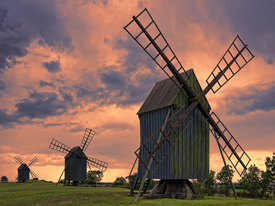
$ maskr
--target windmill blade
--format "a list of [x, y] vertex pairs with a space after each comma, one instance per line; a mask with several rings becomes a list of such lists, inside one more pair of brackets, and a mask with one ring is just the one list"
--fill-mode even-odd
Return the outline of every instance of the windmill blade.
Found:
[[58, 140], [52, 139], [52, 143], [51, 141], [49, 148], [63, 153], [67, 153], [71, 151], [71, 148], [60, 142]]
[[84, 133], [82, 141], [80, 147], [83, 152], [86, 150], [93, 138], [96, 132], [91, 129], [86, 128], [85, 132]]
[[31, 170], [30, 169], [30, 173], [34, 180], [34, 178], [37, 178], [38, 180], [39, 176], [38, 175]]
[[32, 166], [33, 165], [40, 160], [35, 156], [34, 158], [33, 156], [33, 158], [28, 165], [28, 167]]
[[[180, 62], [173, 51], [163, 35], [153, 19], [146, 8], [138, 15], [133, 17], [133, 20], [124, 27], [124, 28], [130, 35], [143, 49], [157, 64], [179, 88], [183, 87], [189, 97], [193, 98], [196, 96], [195, 94], [180, 74], [183, 71], [188, 76]], [[176, 81], [171, 77], [175, 77], [177, 81]]]
[[[251, 160], [250, 158], [244, 150], [233, 136], [213, 111], [211, 115], [214, 120], [215, 120], [217, 125], [220, 129], [227, 140], [227, 143], [223, 140], [222, 136], [218, 135], [217, 140], [221, 146], [221, 148], [239, 175], [241, 176], [245, 170], [247, 166]], [[214, 137], [215, 135], [216, 137], [216, 130], [213, 128], [210, 130]], [[232, 147], [235, 152], [236, 153], [237, 153], [240, 158], [241, 159], [238, 159], [231, 149], [229, 148]], [[241, 167], [244, 163], [245, 167]]]
[[250, 61], [254, 58], [254, 56], [248, 48], [248, 47], [241, 39], [238, 34], [237, 36], [229, 47], [207, 79], [206, 81], [208, 85], [207, 86], [202, 93], [203, 97], [207, 94], [210, 89], [215, 93], [224, 85], [234, 76]]
[[106, 171], [108, 164], [108, 163], [94, 158], [87, 156], [87, 161], [89, 161], [88, 164], [90, 164], [95, 167], [102, 170], [104, 171], [102, 172]]
[[18, 173], [15, 177], [15, 182], [20, 180], [18, 178]]
[[15, 161], [20, 164], [24, 164], [24, 163], [18, 155], [17, 155], [12, 159]]
[[[195, 101], [188, 107], [187, 111], [182, 107], [174, 114], [149, 138], [135, 151], [136, 156], [138, 157], [141, 163], [151, 175], [153, 174], [171, 150], [185, 130], [191, 121], [190, 113], [195, 109], [199, 102]], [[166, 151], [164, 151], [161, 146], [166, 143], [171, 147]], [[152, 158], [155, 164], [149, 166], [149, 160]], [[157, 159], [153, 156], [158, 152], [159, 153], [158, 157], [162, 159]], [[170, 138], [171, 135], [174, 135], [174, 138]], [[166, 134], [165, 130], [168, 131]], [[159, 139], [160, 141], [156, 140]]]

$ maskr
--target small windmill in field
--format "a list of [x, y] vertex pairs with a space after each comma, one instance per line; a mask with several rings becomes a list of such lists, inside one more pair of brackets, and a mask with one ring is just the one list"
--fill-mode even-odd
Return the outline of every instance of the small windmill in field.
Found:
[[86, 181], [87, 171], [87, 162], [90, 168], [90, 164], [91, 165], [95, 167], [104, 171], [106, 171], [108, 163], [91, 157], [86, 156], [84, 152], [87, 148], [92, 140], [96, 132], [91, 129], [86, 128], [82, 141], [80, 146], [76, 146], [71, 149], [71, 148], [54, 139], [52, 141], [49, 147], [49, 148], [66, 154], [64, 158], [65, 158], [65, 167], [56, 185], [57, 185], [61, 178], [64, 172], [65, 172], [65, 179], [64, 184], [70, 185], [71, 180], [72, 181], [74, 186], [76, 186], [79, 181], [84, 182], [82, 181]]
[[33, 178], [37, 178], [38, 180], [38, 175], [33, 172], [30, 168], [33, 165], [40, 160], [36, 157], [33, 157], [33, 158], [29, 163], [28, 165], [23, 162], [17, 154], [13, 159], [15, 161], [20, 164], [20, 165], [17, 170], [18, 170], [18, 174], [16, 175], [15, 180], [17, 182], [24, 182], [28, 180], [29, 180], [29, 175], [30, 173]]
[[[249, 62], [254, 57], [246, 45], [239, 36], [235, 38], [217, 65], [206, 80], [207, 84], [206, 88], [202, 90], [193, 70], [185, 71], [181, 64], [148, 11], [146, 8], [139, 15], [133, 16], [133, 20], [127, 25], [124, 28], [130, 35], [157, 64], [168, 76], [169, 78], [156, 83], [140, 109], [138, 113], [140, 121], [140, 146], [135, 152], [136, 156], [139, 161], [138, 168], [138, 173], [133, 184], [130, 185], [130, 194], [132, 194], [139, 179], [143, 179], [136, 198], [137, 201], [143, 187], [145, 193], [151, 179], [161, 179], [150, 193], [154, 195], [157, 191], [161, 193], [160, 197], [186, 198], [192, 198], [192, 194], [188, 192], [188, 186], [195, 195], [196, 193], [192, 184], [188, 179], [203, 179], [208, 177], [209, 169], [209, 130], [211, 131], [216, 140], [225, 164], [223, 153], [227, 156], [233, 166], [240, 176], [246, 168], [251, 159], [213, 111], [210, 115], [211, 108], [206, 98], [206, 94], [211, 90], [215, 93]], [[136, 161], [135, 162], [129, 176], [130, 177]], [[186, 194], [182, 194], [185, 187]]]

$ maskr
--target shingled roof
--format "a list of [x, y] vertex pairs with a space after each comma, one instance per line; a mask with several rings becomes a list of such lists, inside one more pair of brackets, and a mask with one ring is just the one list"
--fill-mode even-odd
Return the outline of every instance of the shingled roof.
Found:
[[79, 154], [81, 157], [86, 158], [87, 158], [87, 157], [84, 152], [83, 152], [79, 146], [77, 146], [73, 147], [70, 151], [72, 151], [68, 153], [64, 158], [67, 158], [65, 159], [70, 158], [72, 157], [72, 155], [77, 156], [74, 154]]
[[[137, 114], [140, 115], [140, 114], [159, 109], [172, 105], [178, 94], [180, 90], [170, 78], [169, 78], [162, 80], [155, 83], [155, 85], [139, 110]], [[184, 79], [186, 82], [188, 79], [187, 74], [189, 77], [190, 73], [191, 75], [192, 69], [190, 69], [185, 72], [181, 73], [181, 75]], [[176, 78], [174, 82], [177, 82]]]

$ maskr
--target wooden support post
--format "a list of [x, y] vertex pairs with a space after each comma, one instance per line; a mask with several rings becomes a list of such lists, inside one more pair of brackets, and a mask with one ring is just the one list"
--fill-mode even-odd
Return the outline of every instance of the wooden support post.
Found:
[[[57, 186], [65, 170], [68, 165], [68, 164], [70, 161], [70, 159], [69, 159], [62, 173], [61, 173], [60, 177], [57, 182], [56, 185]], [[65, 182], [65, 177], [64, 179], [64, 184]]]

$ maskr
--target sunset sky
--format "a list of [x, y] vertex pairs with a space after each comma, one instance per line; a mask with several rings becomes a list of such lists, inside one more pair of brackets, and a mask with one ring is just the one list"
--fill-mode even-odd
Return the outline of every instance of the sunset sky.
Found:
[[[186, 70], [193, 68], [202, 88], [206, 86], [205, 81], [238, 33], [255, 56], [234, 78], [215, 94], [208, 92], [207, 98], [212, 108], [252, 159], [251, 163], [256, 165], [263, 170], [265, 158], [275, 151], [275, 35], [275, 1], [241, 0], [196, 0], [143, 0], [49, 0], [45, 1], [29, 0], [0, 0], [0, 7], [0, 176], [5, 175], [13, 182], [19, 165], [12, 160], [16, 154], [27, 164], [35, 155], [40, 161], [30, 168], [42, 179], [57, 181], [64, 167], [64, 155], [48, 148], [53, 137], [70, 147], [80, 145], [85, 128], [94, 129], [97, 133], [85, 153], [92, 157], [108, 162], [108, 168], [103, 179], [104, 182], [113, 182], [117, 176], [127, 176], [135, 159], [134, 151], [139, 147], [139, 120], [136, 114], [141, 105], [156, 82], [167, 77], [161, 70], [125, 31], [123, 27], [131, 21], [133, 15], [138, 15], [146, 6], [172, 48]], [[211, 136], [210, 149], [210, 169], [219, 171], [223, 164], [216, 144]], [[235, 172], [235, 180], [240, 179]]]

